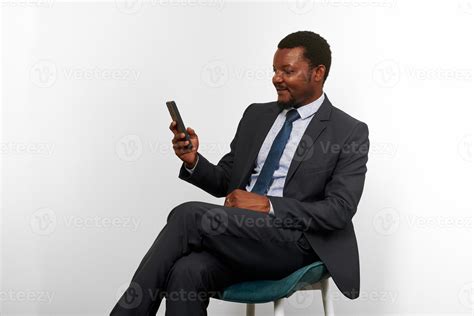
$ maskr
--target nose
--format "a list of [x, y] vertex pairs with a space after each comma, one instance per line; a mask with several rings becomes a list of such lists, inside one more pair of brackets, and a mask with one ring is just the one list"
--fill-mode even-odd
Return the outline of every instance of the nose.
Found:
[[272, 80], [274, 84], [279, 84], [283, 82], [283, 78], [281, 74], [281, 72], [277, 71], [275, 71], [273, 76]]

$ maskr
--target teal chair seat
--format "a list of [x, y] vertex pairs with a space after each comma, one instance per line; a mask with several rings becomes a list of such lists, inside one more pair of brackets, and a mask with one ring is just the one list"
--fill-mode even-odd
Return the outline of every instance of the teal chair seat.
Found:
[[247, 315], [254, 315], [255, 311], [255, 303], [275, 302], [275, 315], [283, 315], [283, 299], [289, 297], [296, 291], [308, 289], [322, 289], [323, 301], [326, 315], [332, 315], [332, 302], [330, 302], [328, 294], [328, 279], [330, 276], [326, 267], [323, 262], [318, 261], [301, 268], [284, 278], [279, 280], [265, 280], [249, 281], [235, 284], [228, 287], [216, 298], [226, 301], [243, 303], [247, 303]]

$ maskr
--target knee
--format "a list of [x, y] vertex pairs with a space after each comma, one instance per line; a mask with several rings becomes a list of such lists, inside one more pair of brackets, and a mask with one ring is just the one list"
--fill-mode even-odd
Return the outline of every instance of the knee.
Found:
[[202, 208], [202, 202], [192, 201], [188, 201], [190, 202], [185, 202], [173, 208], [168, 215], [167, 219], [167, 223], [168, 222], [173, 219], [186, 217], [196, 213], [197, 212]]

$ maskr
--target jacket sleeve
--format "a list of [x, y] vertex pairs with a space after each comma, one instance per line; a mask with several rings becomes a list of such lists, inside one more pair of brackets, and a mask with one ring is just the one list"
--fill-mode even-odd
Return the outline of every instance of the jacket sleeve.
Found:
[[235, 148], [244, 117], [249, 109], [253, 105], [249, 105], [244, 112], [240, 121], [236, 132], [230, 146], [230, 152], [224, 155], [216, 165], [215, 165], [210, 162], [202, 155], [198, 152], [198, 162], [192, 174], [187, 171], [183, 163], [179, 172], [179, 178], [198, 187], [216, 197], [222, 197], [226, 196], [233, 166], [234, 164]]
[[307, 231], [323, 231], [342, 230], [349, 223], [356, 212], [358, 204], [362, 194], [367, 168], [366, 164], [368, 160], [369, 141], [368, 136], [368, 128], [365, 123], [359, 122], [352, 131], [341, 149], [334, 171], [325, 188], [324, 199], [312, 202], [304, 202], [288, 197], [284, 197], [268, 196], [273, 206], [276, 217], [280, 219], [289, 226]]

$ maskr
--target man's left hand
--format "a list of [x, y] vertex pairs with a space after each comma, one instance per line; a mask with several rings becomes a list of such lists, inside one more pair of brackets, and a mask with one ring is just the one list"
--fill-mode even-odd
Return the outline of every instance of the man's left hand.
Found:
[[229, 207], [234, 207], [247, 209], [259, 212], [268, 213], [270, 210], [270, 203], [269, 199], [265, 196], [239, 189], [236, 189], [229, 193], [226, 197], [224, 206]]

